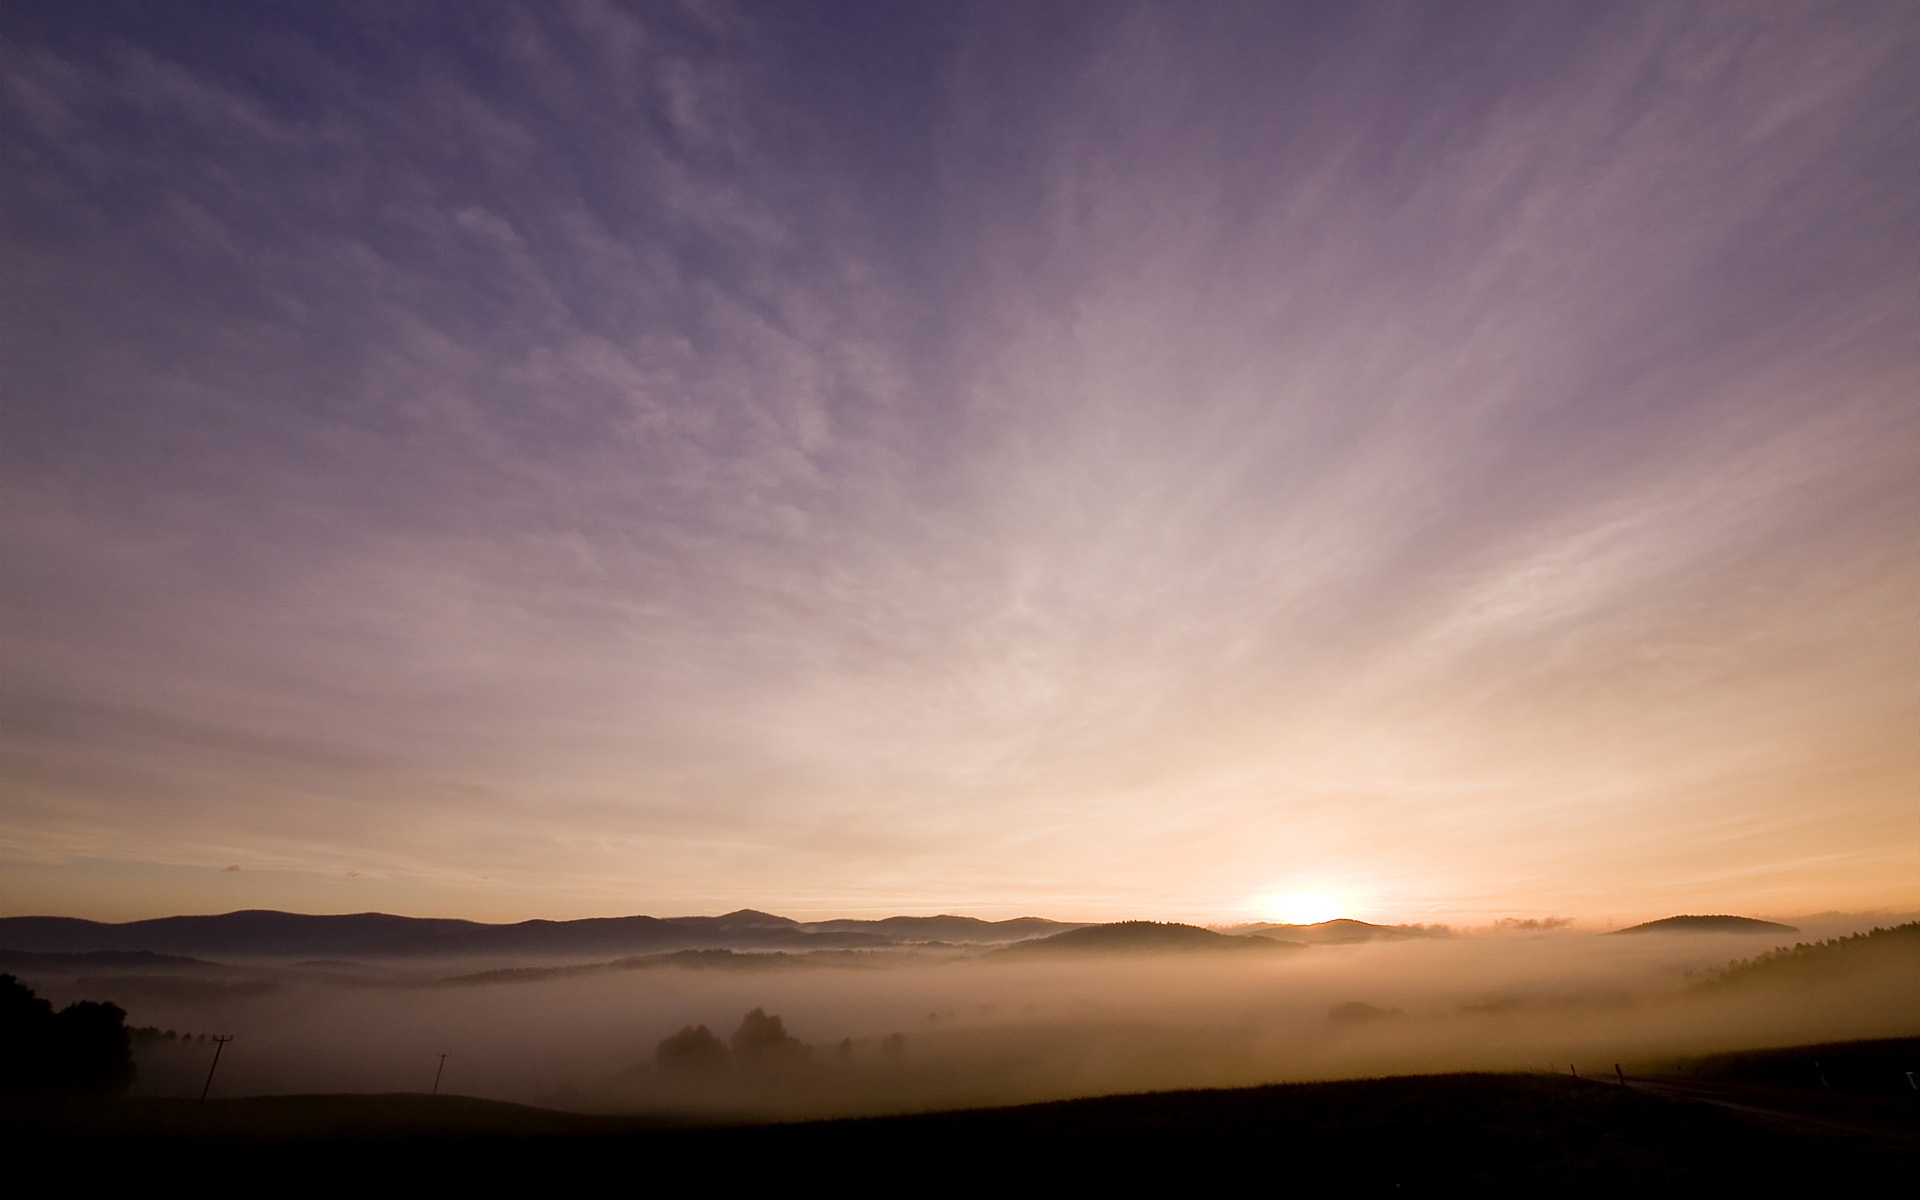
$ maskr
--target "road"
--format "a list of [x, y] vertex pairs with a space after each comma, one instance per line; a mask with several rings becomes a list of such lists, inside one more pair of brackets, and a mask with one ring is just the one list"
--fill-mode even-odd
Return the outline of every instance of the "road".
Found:
[[[1637, 1091], [1673, 1101], [1705, 1103], [1754, 1116], [1801, 1126], [1920, 1144], [1920, 1093], [1908, 1101], [1904, 1098], [1769, 1088], [1747, 1085], [1698, 1082], [1669, 1077], [1624, 1076], [1624, 1085]], [[1613, 1081], [1610, 1077], [1596, 1074], [1595, 1081]]]

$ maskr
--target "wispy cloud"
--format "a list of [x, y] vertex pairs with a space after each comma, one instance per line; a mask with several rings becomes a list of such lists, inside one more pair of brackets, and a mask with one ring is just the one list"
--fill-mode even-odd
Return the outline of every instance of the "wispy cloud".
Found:
[[1790, 869], [1809, 904], [1889, 903], [1915, 864], [1880, 834], [1914, 781], [1890, 756], [1914, 699], [1903, 662], [1915, 445], [1905, 246], [1915, 212], [1903, 161], [1917, 40], [1898, 8], [1502, 7], [902, 9], [848, 24], [840, 15], [589, 4], [501, 8], [467, 23], [433, 12], [83, 32], [58, 17], [11, 18], [0, 296], [7, 702], [4, 844], [14, 856], [223, 865], [243, 849], [273, 869], [420, 879], [457, 908], [485, 875], [556, 911], [756, 905], [1048, 908], [1221, 915], [1311, 874], [1394, 912], [1588, 911], [1609, 888], [1633, 905], [1719, 886], [1733, 907], [1816, 822], [1822, 863]]

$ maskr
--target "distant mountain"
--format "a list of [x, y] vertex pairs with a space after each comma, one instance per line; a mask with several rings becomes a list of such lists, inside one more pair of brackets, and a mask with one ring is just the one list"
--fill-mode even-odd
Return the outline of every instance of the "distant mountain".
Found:
[[874, 948], [935, 940], [958, 943], [999, 944], [1080, 926], [1029, 917], [995, 923], [955, 916], [807, 923], [746, 908], [719, 916], [660, 918], [645, 916], [493, 924], [453, 919], [414, 918], [387, 914], [314, 915], [256, 910], [201, 916], [180, 916], [115, 924], [60, 917], [0, 917], [0, 949], [58, 954], [128, 952], [262, 958], [459, 956], [608, 957], [707, 949], [800, 951]]
[[876, 920], [837, 919], [807, 924], [807, 930], [820, 932], [867, 933], [905, 941], [939, 941], [964, 944], [995, 944], [1044, 936], [1084, 927], [1084, 923], [1067, 923], [1034, 917], [1024, 917], [994, 922], [954, 915], [941, 915], [930, 917], [897, 916]]
[[1445, 926], [1407, 925], [1384, 926], [1350, 919], [1336, 919], [1309, 925], [1294, 925], [1274, 923], [1253, 923], [1228, 927], [1227, 933], [1252, 934], [1311, 944], [1326, 944], [1384, 940], [1451, 937], [1453, 932]]
[[1274, 951], [1303, 948], [1297, 943], [1286, 943], [1260, 935], [1236, 936], [1185, 924], [1130, 921], [1082, 927], [1045, 937], [1018, 942], [995, 953], [995, 957], [1014, 956], [1022, 957], [1145, 954], [1174, 952], [1251, 951]]
[[1797, 927], [1745, 917], [1728, 915], [1679, 915], [1633, 926], [1613, 932], [1620, 934], [1663, 933], [1758, 933], [1777, 934], [1798, 932]]
[[145, 951], [175, 954], [253, 957], [346, 957], [432, 955], [624, 953], [640, 949], [677, 949], [702, 944], [697, 932], [646, 916], [565, 922], [533, 921], [501, 926], [454, 919], [413, 918], [386, 914], [314, 915], [251, 910], [217, 915], [171, 917], [117, 924], [44, 917], [0, 918], [0, 945], [14, 949], [59, 952], [100, 951]]
[[695, 930], [711, 931], [727, 934], [760, 934], [789, 935], [805, 932], [805, 926], [791, 919], [751, 909], [742, 909], [715, 917], [696, 916], [664, 919], [676, 927]]

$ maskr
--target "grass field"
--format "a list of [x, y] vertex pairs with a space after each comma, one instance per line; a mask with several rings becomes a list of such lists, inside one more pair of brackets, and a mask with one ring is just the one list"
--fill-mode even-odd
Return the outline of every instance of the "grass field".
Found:
[[1877, 1133], [1829, 1127], [1655, 1096], [1607, 1083], [1550, 1076], [1462, 1074], [1134, 1095], [972, 1111], [794, 1124], [679, 1127], [643, 1119], [584, 1115], [457, 1097], [354, 1095], [260, 1097], [212, 1101], [152, 1100], [16, 1102], [3, 1109], [6, 1151], [16, 1168], [38, 1160], [82, 1183], [167, 1177], [187, 1163], [220, 1176], [305, 1189], [434, 1180], [522, 1186], [590, 1186], [611, 1171], [623, 1190], [652, 1186], [796, 1186], [804, 1180], [858, 1193], [1099, 1184], [1326, 1190], [1334, 1194], [1524, 1188], [1552, 1194], [1612, 1192], [1728, 1194], [1729, 1187], [1774, 1195], [1784, 1188], [1877, 1188], [1913, 1178], [1920, 1126], [1889, 1125]]

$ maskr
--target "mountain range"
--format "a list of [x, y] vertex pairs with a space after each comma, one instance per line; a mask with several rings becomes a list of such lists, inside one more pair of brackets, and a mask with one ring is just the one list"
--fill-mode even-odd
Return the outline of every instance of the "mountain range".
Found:
[[[749, 908], [722, 915], [661, 918], [641, 915], [564, 921], [534, 920], [502, 925], [448, 918], [418, 918], [379, 913], [316, 915], [253, 909], [217, 915], [176, 916], [123, 923], [105, 923], [69, 917], [29, 916], [0, 918], [0, 949], [38, 953], [136, 952], [245, 958], [510, 956], [552, 958], [629, 955], [704, 949], [812, 951], [936, 944], [980, 946], [1006, 945], [1087, 928], [1094, 924], [1027, 917], [996, 921], [951, 915], [802, 922]], [[1377, 926], [1348, 919], [1303, 926], [1264, 924], [1237, 926], [1221, 932], [1313, 943], [1444, 935], [1445, 929], [1416, 926]]]
[[996, 922], [958, 916], [910, 917], [806, 923], [745, 908], [725, 915], [663, 918], [642, 915], [562, 921], [535, 920], [502, 925], [448, 918], [417, 918], [378, 913], [314, 915], [255, 909], [216, 915], [177, 916], [116, 924], [47, 916], [0, 918], [0, 948], [39, 952], [133, 951], [237, 957], [570, 956], [636, 954], [690, 949], [789, 950], [850, 949], [926, 943], [1001, 944], [1077, 928], [1081, 925], [1029, 917]]

